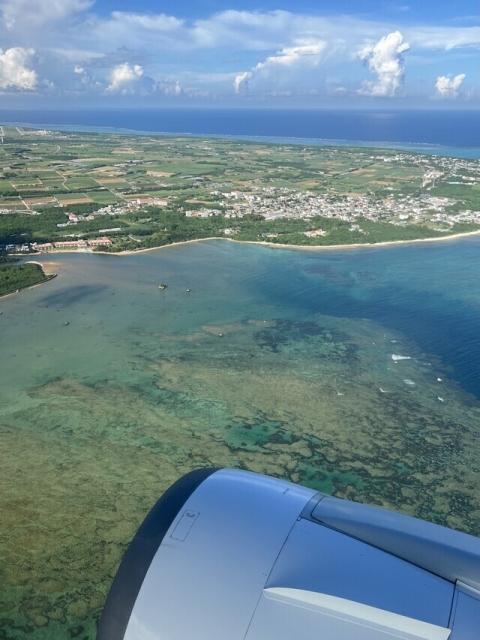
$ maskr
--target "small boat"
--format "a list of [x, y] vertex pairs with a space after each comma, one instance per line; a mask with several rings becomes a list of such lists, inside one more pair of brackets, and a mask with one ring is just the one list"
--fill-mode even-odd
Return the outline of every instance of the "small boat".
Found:
[[162, 283], [160, 283], [158, 287], [161, 290], [163, 290], [167, 288], [167, 285]]

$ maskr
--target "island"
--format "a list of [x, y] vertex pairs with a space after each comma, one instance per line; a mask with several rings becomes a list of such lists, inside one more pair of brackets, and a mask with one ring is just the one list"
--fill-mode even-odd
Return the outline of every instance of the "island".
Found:
[[76, 251], [130, 252], [206, 238], [225, 238], [231, 240], [308, 247], [370, 244], [440, 238], [480, 231], [480, 160], [448, 157], [381, 148], [316, 146], [228, 139], [36, 130], [4, 126], [0, 183], [0, 252], [22, 254], [57, 251]]

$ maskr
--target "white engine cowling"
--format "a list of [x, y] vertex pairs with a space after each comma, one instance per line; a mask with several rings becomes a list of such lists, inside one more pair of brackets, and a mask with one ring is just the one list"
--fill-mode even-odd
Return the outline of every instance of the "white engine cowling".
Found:
[[298, 485], [254, 473], [227, 469], [200, 469], [181, 478], [160, 499], [145, 520], [128, 549], [115, 578], [102, 615], [97, 640], [339, 640], [423, 639], [480, 640], [480, 539], [433, 524], [374, 507], [333, 498]]

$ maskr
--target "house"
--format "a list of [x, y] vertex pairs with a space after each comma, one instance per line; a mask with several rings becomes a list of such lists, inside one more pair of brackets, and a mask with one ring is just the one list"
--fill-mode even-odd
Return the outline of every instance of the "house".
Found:
[[42, 244], [33, 243], [31, 248], [37, 251], [44, 251], [51, 250], [54, 248], [52, 243], [40, 243]]
[[110, 246], [112, 243], [110, 239], [108, 237], [104, 236], [104, 237], [92, 239], [88, 240], [89, 247], [90, 246], [94, 246], [92, 247], [99, 246]]
[[323, 236], [327, 233], [320, 228], [318, 228], [318, 229], [305, 232], [303, 233], [308, 237], [318, 237]]
[[55, 248], [60, 249], [75, 248], [79, 249], [80, 248], [85, 248], [87, 247], [87, 243], [83, 240], [79, 240], [77, 241], [73, 241], [55, 242], [54, 244]]

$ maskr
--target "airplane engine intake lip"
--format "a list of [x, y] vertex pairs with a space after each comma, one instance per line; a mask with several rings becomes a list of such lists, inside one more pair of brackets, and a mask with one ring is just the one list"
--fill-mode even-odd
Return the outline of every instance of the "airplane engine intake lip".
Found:
[[151, 563], [167, 532], [182, 507], [197, 488], [211, 475], [220, 469], [217, 468], [205, 468], [190, 472], [173, 484], [162, 496], [148, 514], [127, 550], [114, 579], [103, 610], [97, 634], [97, 640], [123, 640], [137, 597]]

